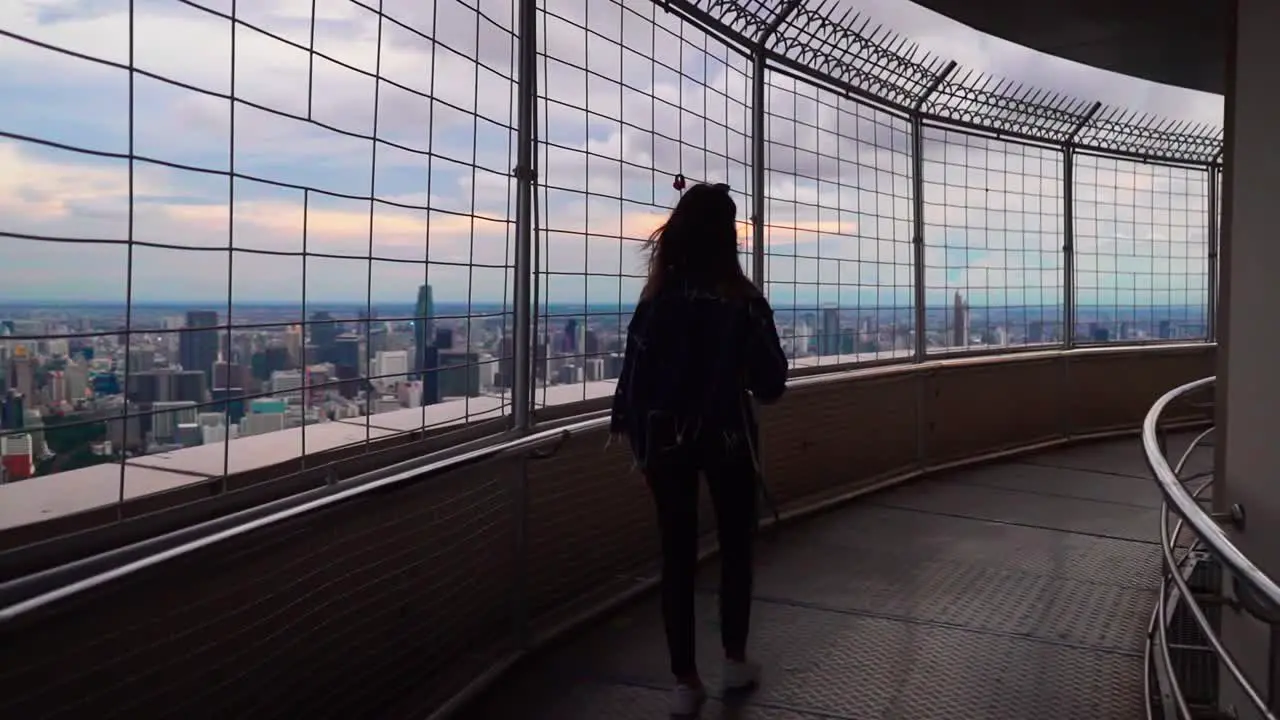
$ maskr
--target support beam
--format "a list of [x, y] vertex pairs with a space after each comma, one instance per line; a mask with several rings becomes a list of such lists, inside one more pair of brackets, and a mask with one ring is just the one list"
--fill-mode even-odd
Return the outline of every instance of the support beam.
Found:
[[1076, 343], [1076, 309], [1074, 243], [1074, 151], [1072, 143], [1082, 130], [1088, 125], [1101, 109], [1101, 102], [1095, 102], [1073, 127], [1066, 137], [1066, 142], [1063, 148], [1063, 206], [1062, 210], [1063, 228], [1063, 314], [1062, 344], [1068, 348], [1074, 347]]
[[1207, 245], [1207, 269], [1206, 327], [1205, 329], [1206, 341], [1211, 342], [1216, 339], [1216, 320], [1218, 300], [1218, 250], [1219, 246], [1218, 197], [1218, 185], [1219, 173], [1216, 165], [1210, 165], [1207, 169], [1208, 182]]
[[519, 54], [517, 76], [517, 164], [514, 172], [517, 182], [514, 275], [514, 333], [512, 399], [512, 414], [515, 431], [526, 431], [532, 426], [532, 364], [533, 360], [532, 345], [532, 285], [536, 269], [532, 265], [534, 184], [536, 180], [533, 173], [534, 147], [536, 140], [536, 0], [519, 0], [518, 21]]
[[1062, 343], [1067, 349], [1076, 345], [1076, 309], [1074, 243], [1074, 151], [1072, 146], [1068, 144], [1063, 149], [1063, 185], [1062, 189], [1063, 205], [1062, 213], [1063, 225], [1063, 314]]
[[757, 38], [752, 54], [753, 67], [752, 84], [752, 191], [753, 209], [751, 218], [752, 228], [752, 278], [761, 290], [765, 290], [765, 268], [766, 162], [766, 87], [765, 78], [767, 66], [766, 59], [768, 41], [800, 4], [800, 0], [787, 0], [779, 9], [770, 23]]
[[954, 59], [935, 77], [915, 101], [910, 119], [911, 134], [912, 186], [913, 301], [914, 309], [914, 354], [917, 362], [924, 361], [927, 352], [926, 259], [924, 237], [925, 229], [923, 187], [923, 126], [921, 114], [925, 104], [958, 65]]
[[[1275, 281], [1276, 268], [1280, 268], [1280, 245], [1275, 238], [1275, 195], [1280, 186], [1280, 97], [1276, 96], [1274, 67], [1280, 66], [1280, 46], [1274, 39], [1280, 31], [1280, 5], [1273, 0], [1236, 0], [1228, 4], [1231, 12], [1227, 65], [1223, 207], [1218, 253], [1219, 274], [1217, 378], [1215, 405], [1217, 417], [1213, 498], [1215, 510], [1240, 505], [1248, 522], [1228, 529], [1229, 538], [1264, 574], [1280, 578], [1280, 544], [1275, 541], [1275, 528], [1280, 522], [1280, 491], [1274, 479], [1280, 463], [1280, 444], [1276, 443], [1275, 411], [1280, 402], [1280, 376], [1275, 369], [1280, 350], [1275, 331], [1275, 308], [1280, 301], [1280, 286]], [[1266, 623], [1246, 611], [1222, 613], [1221, 636], [1226, 647], [1267, 700], [1272, 714], [1280, 713], [1280, 640]], [[1233, 683], [1223, 682], [1219, 708], [1233, 707], [1239, 720], [1262, 718]], [[1236, 590], [1228, 584], [1223, 593], [1236, 598]]]
[[752, 102], [752, 180], [751, 187], [753, 207], [751, 219], [752, 229], [751, 255], [752, 259], [751, 277], [761, 291], [765, 291], [765, 215], [766, 211], [765, 186], [766, 145], [765, 104], [765, 77], [766, 65], [763, 52], [758, 49], [753, 54]]

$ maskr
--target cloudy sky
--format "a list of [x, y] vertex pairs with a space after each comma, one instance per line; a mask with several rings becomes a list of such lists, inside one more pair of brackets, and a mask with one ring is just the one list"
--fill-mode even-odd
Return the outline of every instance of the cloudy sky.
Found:
[[[501, 301], [511, 295], [514, 41], [511, 0], [382, 0], [380, 23], [377, 0], [315, 0], [288, 0], [244, 0], [232, 11], [231, 0], [134, 0], [130, 51], [130, 0], [9, 0], [0, 11], [0, 216], [0, 300], [125, 300], [130, 284], [135, 301], [201, 304], [258, 301], [411, 302], [425, 280], [442, 300]], [[631, 303], [643, 263], [635, 248], [675, 199], [674, 173], [732, 184], [743, 220], [749, 215], [749, 64], [732, 50], [644, 0], [546, 0], [540, 64], [540, 225], [544, 291], [552, 300]], [[898, 305], [911, 297], [908, 127], [899, 116], [769, 74], [768, 244], [770, 293], [782, 304]], [[927, 283], [931, 303], [958, 292], [990, 304], [1057, 304], [1061, 295], [1061, 165], [1058, 153], [929, 128], [925, 140]], [[1201, 302], [1204, 285], [1205, 177], [1196, 171], [1082, 157], [1077, 222], [1081, 299], [1111, 304]], [[962, 66], [1081, 97], [1180, 119], [1221, 123], [1221, 99], [1088, 68], [989, 38], [903, 0], [850, 2], [876, 20]]]

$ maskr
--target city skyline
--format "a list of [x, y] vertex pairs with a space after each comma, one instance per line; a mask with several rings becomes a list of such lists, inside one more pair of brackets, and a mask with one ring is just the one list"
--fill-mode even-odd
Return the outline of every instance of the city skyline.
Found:
[[[192, 309], [222, 311], [228, 306], [224, 301], [190, 301], [183, 299], [127, 303], [108, 301], [54, 300], [10, 300], [0, 297], [0, 310], [19, 308], [71, 308], [82, 307], [105, 308], [123, 308], [129, 306], [148, 309]], [[880, 310], [911, 310], [914, 306], [910, 302], [901, 304], [869, 302], [844, 305], [834, 302], [797, 305], [770, 302], [774, 307], [790, 309], [825, 308]], [[1162, 302], [1158, 303], [1076, 303], [1073, 307], [1104, 308], [1152, 308], [1203, 307], [1203, 303]], [[339, 309], [357, 311], [371, 306], [357, 301], [318, 301], [308, 304], [306, 311]], [[435, 305], [453, 307], [480, 306], [504, 308], [513, 308], [512, 304], [501, 301], [477, 300], [473, 301], [441, 299], [436, 298]], [[236, 306], [260, 308], [295, 308], [302, 312], [302, 304], [284, 300], [246, 300], [237, 302]], [[975, 307], [992, 308], [1063, 307], [1063, 302], [1051, 303], [1002, 303], [998, 304], [970, 303]], [[588, 301], [586, 307], [619, 307], [625, 310], [634, 310], [635, 302], [618, 304], [613, 300]], [[391, 302], [374, 303], [371, 307], [413, 307], [415, 302]], [[585, 307], [572, 301], [556, 301], [548, 304], [558, 307]], [[948, 309], [949, 303], [927, 305], [926, 309]], [[407, 313], [404, 317], [413, 317], [414, 313]], [[959, 292], [967, 298], [974, 296]]]

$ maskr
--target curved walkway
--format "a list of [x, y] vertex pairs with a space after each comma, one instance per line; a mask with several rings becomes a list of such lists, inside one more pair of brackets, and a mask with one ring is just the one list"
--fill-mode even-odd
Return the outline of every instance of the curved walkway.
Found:
[[[725, 705], [714, 698], [702, 712], [702, 718], [847, 719], [1129, 720], [1143, 717], [1143, 645], [1159, 579], [1157, 533], [1158, 491], [1149, 477], [1136, 439], [1077, 446], [951, 473], [874, 494], [850, 506], [780, 530], [775, 540], [761, 540], [751, 651], [766, 666], [762, 687], [741, 705]], [[536, 657], [463, 715], [468, 718], [616, 719], [665, 717], [666, 661], [656, 598], [647, 597]], [[713, 615], [715, 569], [707, 568], [701, 582], [699, 654], [709, 687], [716, 684], [718, 636]]]

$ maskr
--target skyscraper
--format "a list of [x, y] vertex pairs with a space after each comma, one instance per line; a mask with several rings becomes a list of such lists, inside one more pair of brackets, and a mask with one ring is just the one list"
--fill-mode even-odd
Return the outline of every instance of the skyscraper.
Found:
[[0, 430], [18, 430], [24, 427], [25, 405], [23, 396], [15, 390], [9, 390], [5, 395], [0, 395]]
[[952, 346], [963, 347], [969, 345], [970, 335], [970, 313], [968, 305], [959, 291], [956, 291], [954, 298], [952, 333], [953, 333]]
[[337, 336], [341, 333], [341, 329], [328, 311], [316, 311], [311, 317], [310, 336], [310, 344], [316, 347], [315, 356], [309, 360], [317, 362], [334, 362], [335, 343]]
[[219, 322], [219, 314], [215, 311], [196, 310], [186, 312], [186, 323], [179, 339], [179, 360], [184, 370], [203, 372], [206, 386], [213, 386], [213, 365], [218, 359], [220, 343], [219, 330], [215, 329]]
[[434, 368], [434, 362], [428, 364], [430, 359], [427, 348], [431, 346], [434, 340], [433, 303], [431, 285], [422, 285], [419, 289], [415, 310], [414, 329], [415, 352], [414, 373], [414, 379], [420, 379], [423, 371]]
[[830, 307], [822, 309], [821, 324], [821, 332], [818, 352], [819, 356], [831, 356], [839, 354], [839, 342], [840, 338], [839, 321], [839, 309]]
[[353, 334], [339, 335], [335, 340], [333, 362], [335, 366], [335, 373], [338, 380], [342, 381], [339, 385], [338, 390], [344, 397], [353, 398], [358, 395], [361, 387], [361, 366], [365, 358], [361, 350], [360, 336]]
[[577, 346], [578, 326], [578, 322], [576, 318], [571, 318], [566, 321], [563, 332], [561, 343], [561, 351], [572, 354], [580, 350]]

